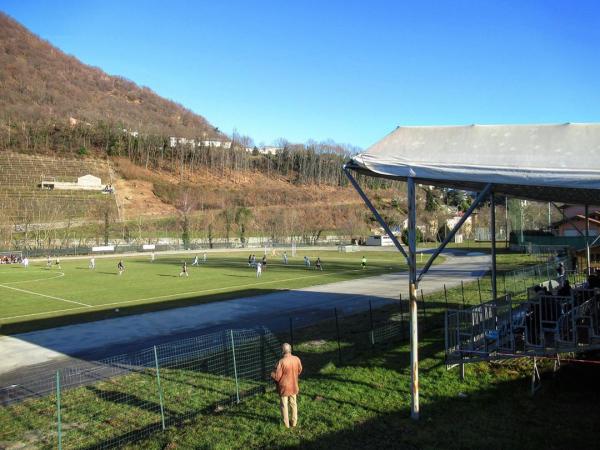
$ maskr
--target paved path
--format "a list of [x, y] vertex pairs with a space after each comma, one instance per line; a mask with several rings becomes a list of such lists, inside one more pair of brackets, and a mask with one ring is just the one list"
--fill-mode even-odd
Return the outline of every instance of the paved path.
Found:
[[[223, 329], [265, 326], [274, 331], [286, 330], [291, 316], [296, 326], [303, 326], [330, 317], [335, 306], [343, 315], [368, 309], [369, 299], [375, 308], [398, 298], [399, 292], [406, 299], [408, 290], [407, 272], [403, 272], [328, 284], [290, 291], [283, 291], [260, 296], [237, 299], [68, 326], [9, 336], [0, 337], [0, 387], [18, 380], [20, 375], [39, 365], [53, 367], [69, 364], [70, 358], [91, 360], [128, 352], [173, 340]], [[446, 262], [432, 267], [419, 286], [426, 294], [443, 289], [443, 285], [452, 286], [476, 278], [487, 271], [490, 257], [479, 253], [451, 251], [444, 254]]]

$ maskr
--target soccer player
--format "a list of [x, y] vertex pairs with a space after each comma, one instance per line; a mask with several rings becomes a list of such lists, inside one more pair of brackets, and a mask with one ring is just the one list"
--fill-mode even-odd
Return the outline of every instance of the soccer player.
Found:
[[310, 259], [306, 256], [304, 256], [304, 262], [306, 267], [309, 268], [311, 264], [310, 261]]
[[262, 273], [262, 266], [261, 262], [258, 262], [256, 265], [256, 276], [257, 278], [261, 277]]
[[254, 255], [250, 254], [248, 258], [248, 267], [251, 267], [252, 265], [252, 256]]
[[367, 261], [365, 256], [363, 256], [361, 261], [361, 265], [362, 269], [365, 269], [366, 267]]
[[150, 259], [152, 263], [155, 261], [155, 253], [153, 252], [151, 252], [151, 256]]
[[315, 268], [318, 270], [322, 271], [323, 269], [322, 264], [320, 258], [321, 257], [317, 257]]
[[199, 264], [199, 262], [198, 255], [195, 255], [194, 262], [193, 260], [192, 266], [198, 266]]
[[121, 274], [125, 271], [125, 267], [121, 259], [118, 263], [117, 267], [118, 269], [118, 275], [123, 275]]
[[95, 257], [91, 257], [89, 263], [88, 268], [92, 270], [96, 269], [95, 268]]
[[60, 262], [60, 258], [58, 257], [56, 257], [55, 264], [58, 269], [62, 270]]
[[27, 269], [29, 265], [29, 261], [28, 257], [25, 257], [22, 261], [22, 263], [25, 269]]
[[46, 267], [49, 269], [51, 269], [51, 259], [49, 255], [47, 255], [47, 262]]
[[203, 254], [203, 262], [206, 263], [207, 261], [207, 255], [205, 251]]
[[287, 252], [284, 251], [282, 258], [283, 258], [283, 264], [286, 265], [288, 264], [288, 261]]
[[267, 259], [266, 255], [263, 255], [262, 262], [262, 267], [265, 271], [267, 267]]
[[180, 277], [184, 275], [187, 277], [189, 276], [187, 268], [187, 263], [188, 262], [184, 261], [182, 266], [182, 270], [179, 275]]

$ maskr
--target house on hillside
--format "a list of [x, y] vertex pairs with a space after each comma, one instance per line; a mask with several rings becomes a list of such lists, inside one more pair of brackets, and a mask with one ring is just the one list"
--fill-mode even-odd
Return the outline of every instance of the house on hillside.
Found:
[[57, 181], [55, 177], [44, 177], [39, 185], [41, 189], [60, 190], [85, 190], [102, 191], [104, 188], [100, 178], [90, 174], [89, 174], [78, 177], [76, 182]]
[[[584, 232], [586, 227], [585, 220], [585, 209], [583, 206], [573, 205], [567, 205], [562, 208], [565, 218], [552, 224], [552, 228], [557, 236], [571, 237], [580, 236], [578, 229]], [[590, 236], [597, 236], [600, 232], [600, 206], [588, 206]]]

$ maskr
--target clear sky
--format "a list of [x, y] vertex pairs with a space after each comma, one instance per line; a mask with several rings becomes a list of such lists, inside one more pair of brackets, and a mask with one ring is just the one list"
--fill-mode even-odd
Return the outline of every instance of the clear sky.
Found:
[[600, 0], [574, 0], [370, 1], [333, 0], [295, 1], [128, 1], [124, 0], [62, 1], [0, 0], [0, 9], [60, 49], [111, 74], [124, 76], [201, 114], [224, 132], [239, 131], [267, 144], [282, 136], [295, 143], [328, 138], [366, 148], [399, 125], [494, 123], [548, 123], [600, 121]]

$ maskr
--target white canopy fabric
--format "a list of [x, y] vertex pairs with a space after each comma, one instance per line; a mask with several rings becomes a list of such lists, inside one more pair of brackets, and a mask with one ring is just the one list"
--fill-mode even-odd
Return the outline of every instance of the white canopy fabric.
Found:
[[520, 198], [576, 204], [600, 204], [600, 123], [588, 124], [530, 125], [490, 125], [399, 127], [364, 152], [352, 158], [347, 166], [363, 174], [401, 180], [412, 176], [418, 183], [476, 191], [481, 191], [489, 182], [494, 185], [493, 192]]

